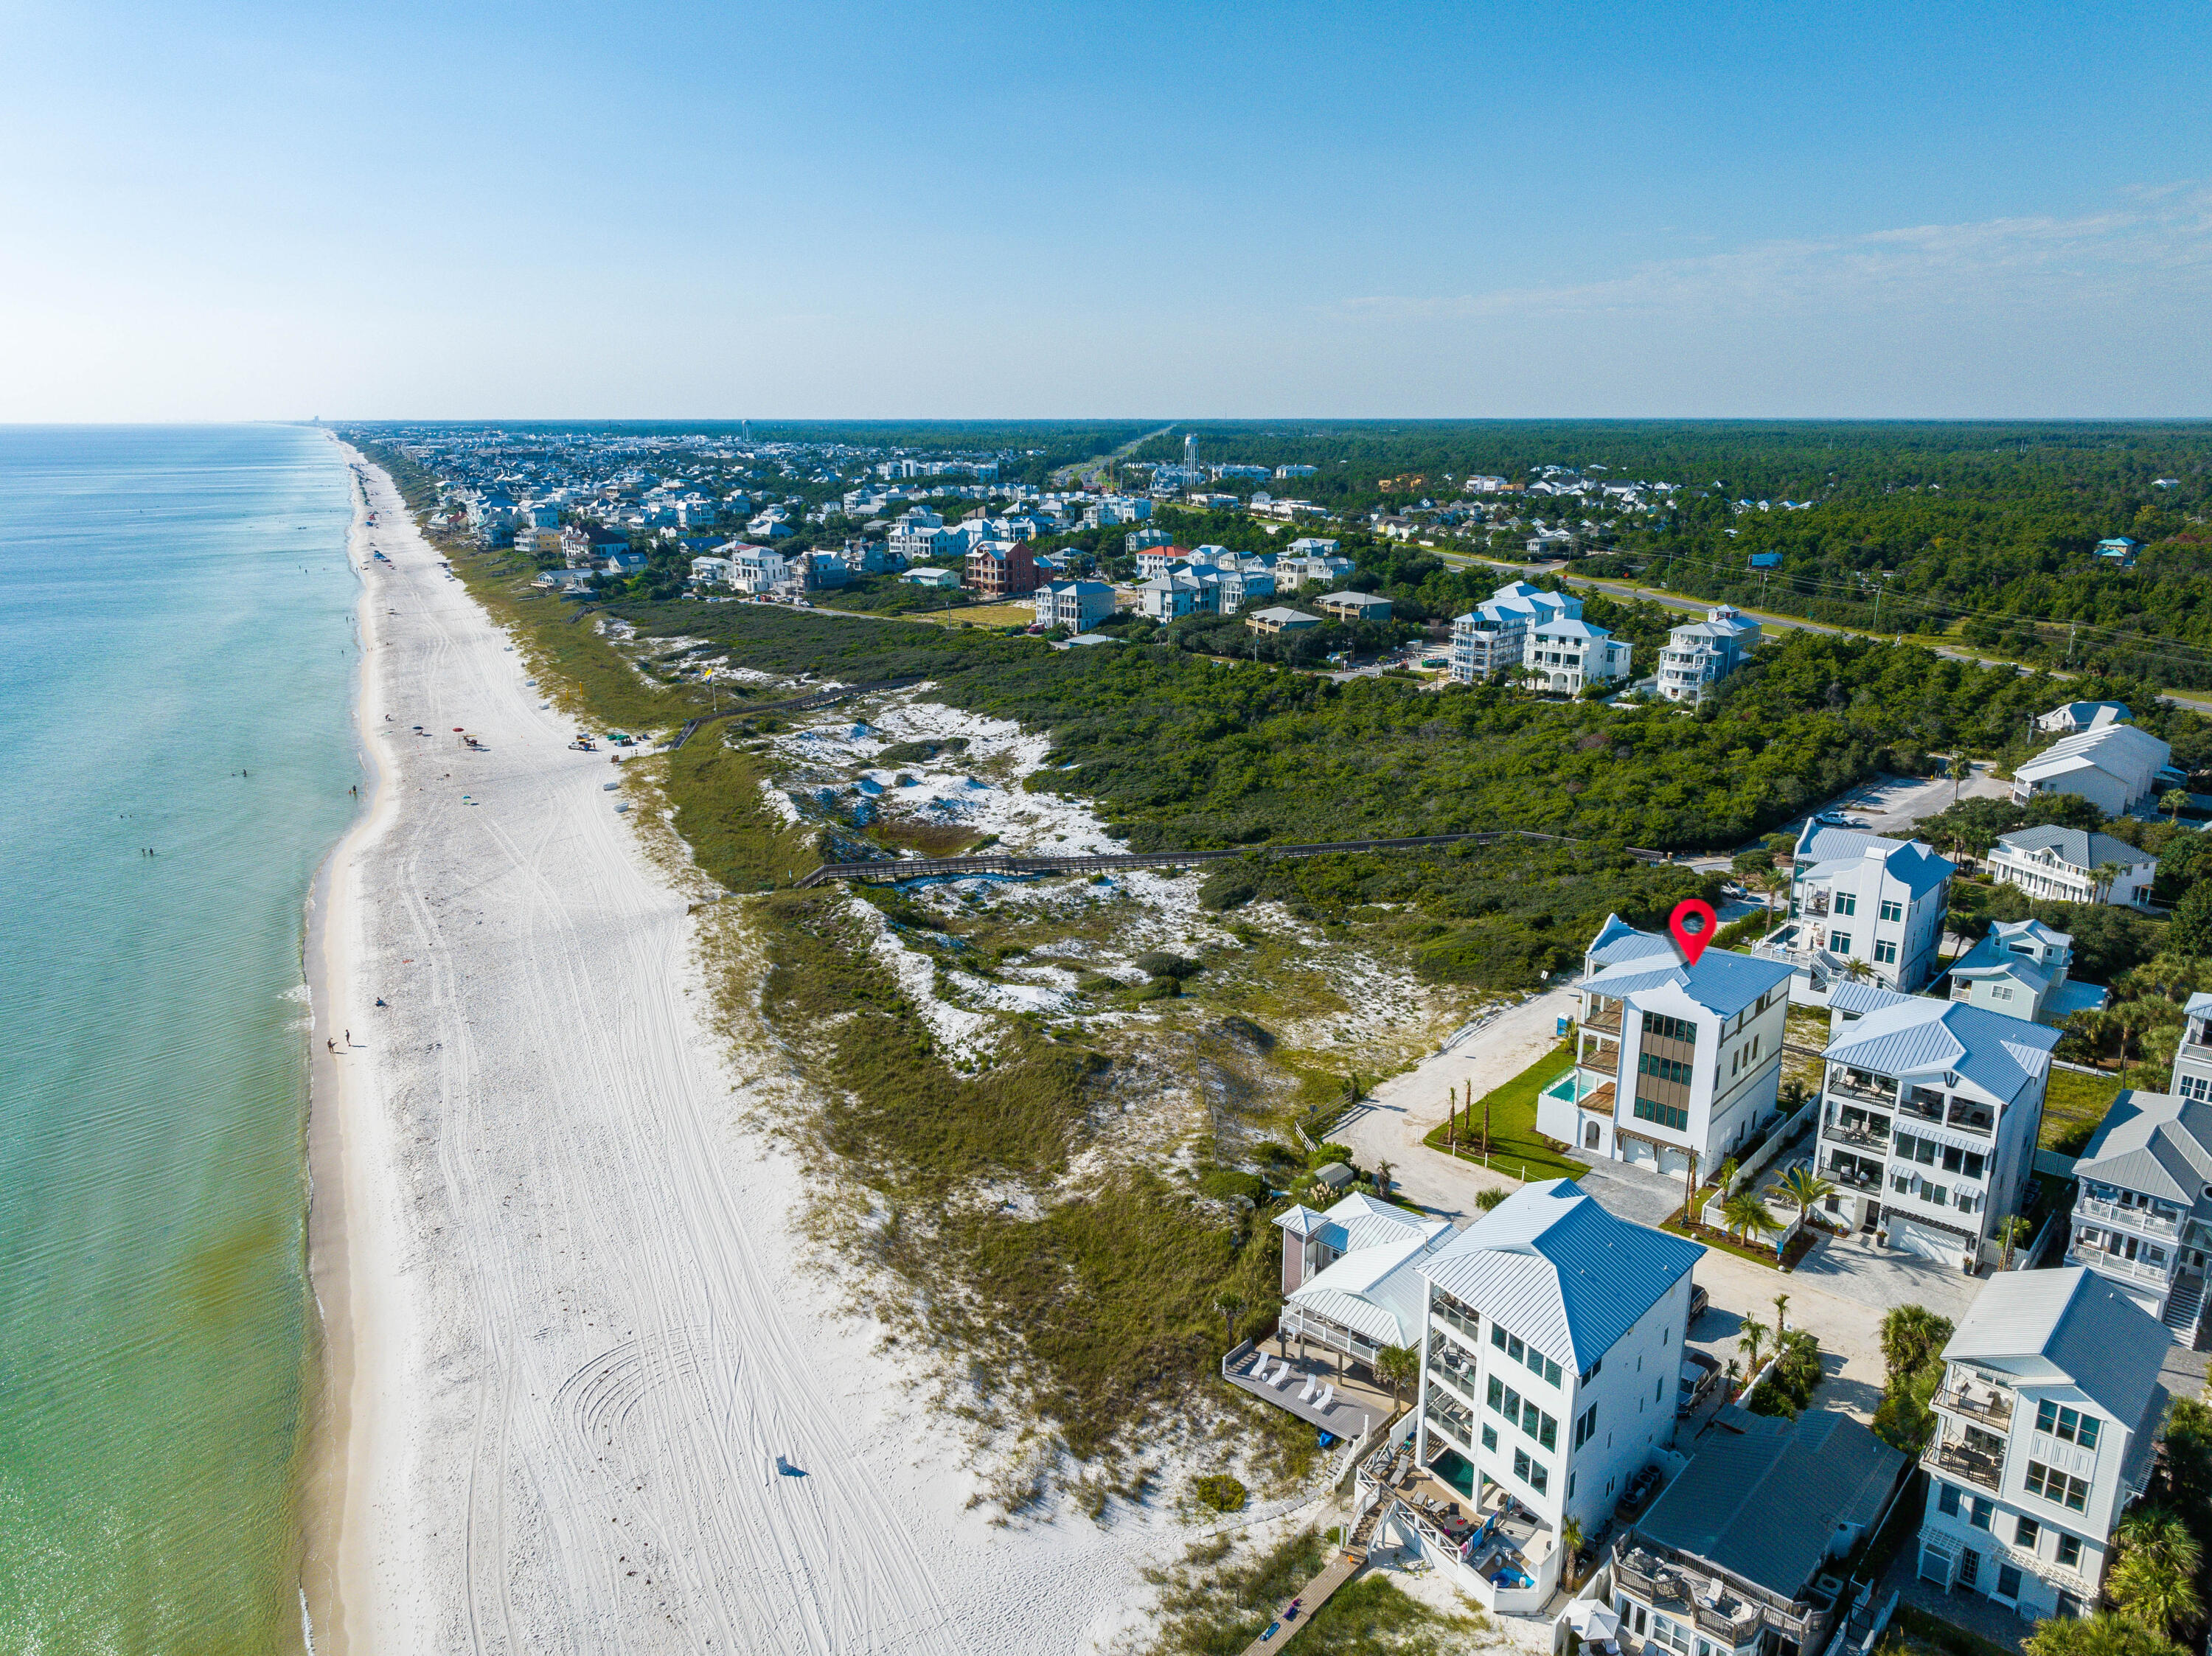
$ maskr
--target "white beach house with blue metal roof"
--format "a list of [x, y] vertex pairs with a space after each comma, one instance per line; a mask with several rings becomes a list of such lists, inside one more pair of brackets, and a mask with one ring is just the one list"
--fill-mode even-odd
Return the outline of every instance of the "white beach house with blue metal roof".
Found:
[[1586, 952], [1574, 1065], [1539, 1094], [1537, 1130], [1590, 1155], [1631, 1162], [1673, 1176], [1685, 1174], [1693, 1154], [1703, 1169], [1715, 1167], [1776, 1111], [1791, 968], [1788, 964], [1711, 948], [1692, 967], [1685, 964], [1670, 941], [1610, 917]]
[[1788, 961], [1799, 975], [1791, 994], [1802, 1004], [1825, 1004], [1834, 984], [1849, 980], [1855, 961], [1875, 980], [1893, 989], [1916, 992], [1935, 975], [1954, 865], [1919, 840], [1899, 840], [1815, 819], [1803, 828], [1793, 852], [1788, 919], [1757, 947], [1759, 955]]
[[1825, 1205], [1835, 1221], [1886, 1239], [1889, 1247], [1964, 1271], [1975, 1270], [2001, 1221], [2021, 1211], [2035, 1150], [2050, 1064], [2060, 1032], [1962, 1002], [1897, 993], [1877, 986], [1846, 982], [1833, 990], [1816, 1156], [1818, 1172], [1839, 1187]]
[[[1671, 1444], [1693, 1264], [1705, 1250], [1698, 1243], [1617, 1218], [1568, 1180], [1529, 1184], [1410, 1267], [1425, 1284], [1420, 1386], [1411, 1443], [1361, 1470], [1361, 1506], [1385, 1501], [1395, 1528], [1490, 1609], [1522, 1612], [1540, 1607], [1558, 1585], [1561, 1526], [1571, 1518], [1590, 1536], [1638, 1472]], [[1464, 1504], [1459, 1514], [1437, 1510], [1424, 1489]]]

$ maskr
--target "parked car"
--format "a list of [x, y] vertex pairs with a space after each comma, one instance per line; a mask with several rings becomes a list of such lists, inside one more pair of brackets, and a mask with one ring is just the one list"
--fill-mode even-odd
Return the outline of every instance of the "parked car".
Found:
[[1701, 1351], [1686, 1349], [1680, 1373], [1677, 1409], [1678, 1417], [1687, 1416], [1698, 1409], [1721, 1381], [1723, 1370], [1717, 1360]]
[[1693, 1325], [1709, 1307], [1710, 1295], [1705, 1286], [1693, 1283], [1688, 1313], [1690, 1325]]

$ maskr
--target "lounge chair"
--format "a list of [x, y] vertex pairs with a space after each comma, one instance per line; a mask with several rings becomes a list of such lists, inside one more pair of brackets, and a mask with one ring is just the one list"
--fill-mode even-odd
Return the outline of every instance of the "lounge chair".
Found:
[[1291, 1377], [1293, 1371], [1291, 1364], [1285, 1358], [1270, 1384], [1275, 1389], [1281, 1389]]
[[1324, 1386], [1316, 1401], [1316, 1406], [1321, 1410], [1325, 1411], [1332, 1406], [1334, 1400], [1334, 1387], [1333, 1382]]
[[1298, 1400], [1302, 1403], [1310, 1402], [1315, 1395], [1317, 1388], [1318, 1376], [1310, 1374], [1298, 1394]]
[[1264, 1351], [1259, 1355], [1254, 1377], [1258, 1383], [1264, 1385], [1269, 1383], [1273, 1364], [1275, 1360]]

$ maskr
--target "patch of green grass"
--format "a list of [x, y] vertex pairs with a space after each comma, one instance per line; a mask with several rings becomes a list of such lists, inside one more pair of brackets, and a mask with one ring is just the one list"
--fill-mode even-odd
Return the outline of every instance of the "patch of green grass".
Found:
[[[1481, 1164], [1480, 1145], [1486, 1109], [1488, 1113], [1491, 1150], [1487, 1164], [1497, 1170], [1518, 1174], [1532, 1180], [1554, 1178], [1579, 1179], [1588, 1166], [1552, 1149], [1538, 1135], [1535, 1124], [1537, 1101], [1540, 1091], [1575, 1062], [1573, 1044], [1563, 1042], [1528, 1067], [1475, 1101], [1470, 1114], [1463, 1113], [1456, 1137], [1460, 1158]], [[1444, 1152], [1452, 1136], [1449, 1122], [1433, 1130], [1423, 1142], [1431, 1148]]]
[[2049, 1073], [2039, 1141], [2041, 1147], [2068, 1155], [2077, 1155], [2084, 1149], [2116, 1097], [2121, 1085], [2117, 1077], [2083, 1074], [2054, 1066]]
[[667, 792], [677, 810], [675, 826], [701, 867], [730, 889], [746, 892], [766, 885], [787, 884], [821, 863], [817, 829], [805, 823], [792, 823], [768, 804], [760, 786], [765, 773], [760, 756], [729, 749], [713, 727], [668, 755]]
[[1899, 1604], [1893, 1614], [1889, 1635], [1881, 1646], [1884, 1652], [1912, 1653], [1914, 1656], [2014, 1656], [2014, 1650], [1910, 1605]]

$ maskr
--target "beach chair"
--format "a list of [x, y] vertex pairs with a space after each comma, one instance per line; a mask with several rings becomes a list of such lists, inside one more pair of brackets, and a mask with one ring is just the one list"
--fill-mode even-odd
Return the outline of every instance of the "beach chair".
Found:
[[1310, 1402], [1315, 1395], [1317, 1385], [1317, 1376], [1309, 1374], [1304, 1385], [1298, 1393], [1298, 1400], [1302, 1403]]
[[1334, 1400], [1334, 1386], [1332, 1382], [1324, 1386], [1316, 1401], [1316, 1406], [1322, 1410], [1326, 1410], [1332, 1406]]
[[1285, 1359], [1277, 1372], [1271, 1384], [1275, 1389], [1281, 1389], [1291, 1377], [1293, 1371], [1289, 1361]]

